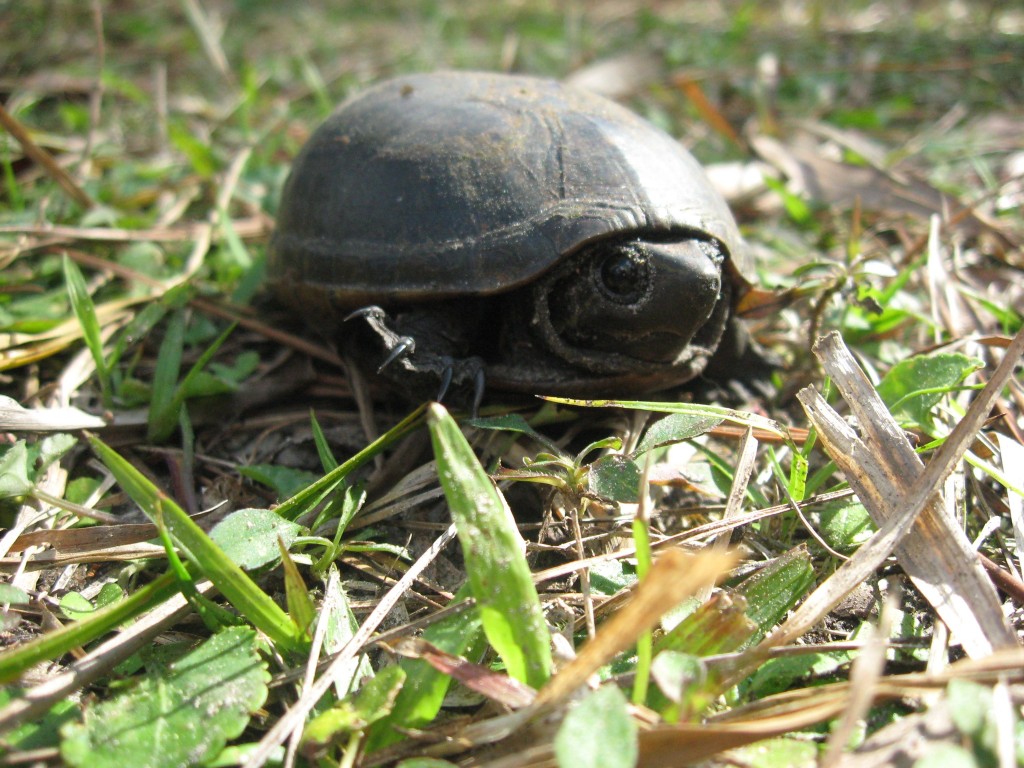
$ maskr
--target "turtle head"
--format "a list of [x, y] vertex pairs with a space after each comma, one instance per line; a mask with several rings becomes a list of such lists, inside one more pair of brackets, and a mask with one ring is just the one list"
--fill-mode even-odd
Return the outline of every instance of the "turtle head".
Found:
[[713, 349], [724, 327], [728, 301], [724, 300], [722, 270], [726, 255], [715, 240], [684, 235], [677, 239], [649, 239], [638, 237], [589, 243], [567, 258], [560, 268], [540, 282], [537, 290], [535, 320], [550, 351], [573, 365], [602, 373], [623, 373], [644, 366], [671, 366], [688, 363], [696, 356]]

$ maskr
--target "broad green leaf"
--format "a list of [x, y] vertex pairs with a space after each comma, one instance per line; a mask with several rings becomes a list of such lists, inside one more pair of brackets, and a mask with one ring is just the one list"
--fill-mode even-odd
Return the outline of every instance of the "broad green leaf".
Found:
[[594, 564], [590, 570], [591, 589], [603, 594], [610, 596], [635, 584], [638, 579], [634, 568], [628, 566], [623, 559], [609, 559]]
[[83, 722], [66, 724], [62, 729], [61, 755], [69, 765], [91, 768], [169, 768], [202, 763], [205, 758], [215, 756], [228, 741], [240, 735], [249, 722], [250, 715], [265, 702], [270, 674], [256, 652], [257, 634], [250, 628], [234, 627], [218, 633], [172, 665], [161, 675], [142, 679], [138, 685], [122, 694], [85, 710]]
[[235, 511], [219, 522], [210, 532], [210, 537], [226, 555], [242, 568], [252, 570], [278, 560], [280, 556], [278, 545], [279, 537], [288, 548], [302, 532], [302, 527], [277, 515], [272, 510], [248, 508]]
[[637, 724], [630, 715], [626, 696], [614, 684], [605, 684], [582, 699], [570, 709], [556, 735], [554, 745], [559, 768], [634, 768], [639, 755]]
[[511, 677], [539, 689], [550, 675], [551, 665], [550, 641], [540, 603], [524, 553], [525, 546], [510, 510], [491, 479], [480, 464], [458, 426], [442, 405], [432, 404], [428, 409], [428, 421], [441, 484], [449, 504], [457, 529], [471, 586], [488, 640], [503, 660]]
[[743, 696], [753, 698], [760, 698], [791, 689], [800, 681], [810, 675], [823, 676], [834, 672], [852, 661], [854, 653], [846, 651], [838, 651], [827, 653], [812, 653], [768, 659], [748, 678], [740, 686]]
[[54, 433], [43, 438], [36, 446], [36, 459], [34, 463], [34, 469], [37, 476], [49, 466], [60, 459], [78, 444], [78, 439], [71, 434], [63, 433]]
[[978, 360], [959, 353], [943, 353], [917, 356], [899, 362], [890, 369], [878, 386], [879, 395], [896, 417], [902, 418], [922, 427], [929, 427], [932, 422], [931, 411], [944, 395], [953, 390], [970, 374], [982, 367], [982, 363]]
[[70, 592], [61, 597], [59, 604], [60, 611], [68, 619], [77, 621], [88, 618], [96, 612], [95, 606], [86, 598], [77, 592]]

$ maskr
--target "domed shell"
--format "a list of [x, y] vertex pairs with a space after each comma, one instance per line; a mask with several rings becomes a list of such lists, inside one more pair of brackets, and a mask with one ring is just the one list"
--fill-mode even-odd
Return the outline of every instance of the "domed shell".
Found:
[[500, 74], [452, 72], [403, 76], [382, 83], [345, 102], [312, 136], [296, 159], [283, 193], [269, 264], [270, 278], [280, 284], [301, 283], [328, 290], [344, 304], [498, 293], [529, 282], [586, 242], [616, 234], [698, 231], [719, 240], [731, 258], [730, 278], [741, 284], [750, 267], [732, 215], [693, 157], [674, 139], [630, 111], [602, 97], [549, 80]]

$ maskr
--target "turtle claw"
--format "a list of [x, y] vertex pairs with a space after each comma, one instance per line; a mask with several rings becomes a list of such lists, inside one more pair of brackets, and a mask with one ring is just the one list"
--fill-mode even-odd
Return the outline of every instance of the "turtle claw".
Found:
[[473, 380], [473, 399], [471, 409], [471, 417], [475, 419], [478, 415], [480, 406], [483, 399], [485, 388], [485, 378], [483, 366], [482, 365], [476, 368]]
[[343, 318], [343, 322], [348, 322], [357, 318], [370, 318], [381, 321], [385, 319], [386, 315], [384, 311], [380, 306], [374, 305], [369, 305], [353, 311]]
[[447, 364], [443, 370], [441, 376], [441, 380], [438, 393], [436, 399], [437, 402], [442, 402], [452, 382], [454, 373], [454, 368], [452, 364]]
[[415, 340], [409, 336], [402, 336], [397, 338], [394, 346], [388, 355], [378, 368], [376, 373], [380, 374], [386, 368], [397, 360], [405, 355], [414, 353], [415, 349]]

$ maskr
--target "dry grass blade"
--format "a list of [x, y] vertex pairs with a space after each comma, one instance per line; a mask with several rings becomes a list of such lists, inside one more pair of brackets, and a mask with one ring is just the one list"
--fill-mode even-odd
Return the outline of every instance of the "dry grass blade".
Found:
[[734, 553], [705, 552], [691, 557], [676, 549], [671, 549], [659, 556], [648, 575], [641, 583], [630, 601], [603, 625], [595, 638], [539, 692], [536, 702], [538, 706], [552, 705], [566, 698], [586, 682], [589, 676], [620, 653], [630, 647], [641, 633], [655, 626], [661, 616], [708, 583], [716, 580], [728, 571], [737, 560]]
[[95, 202], [75, 182], [47, 151], [37, 145], [23, 125], [0, 104], [0, 125], [10, 133], [18, 142], [27, 156], [42, 166], [46, 171], [75, 202], [87, 209], [94, 208]]
[[821, 768], [831, 768], [839, 761], [846, 746], [855, 735], [858, 722], [867, 717], [874, 699], [874, 691], [884, 672], [890, 632], [898, 602], [894, 592], [889, 592], [886, 596], [877, 628], [870, 625], [864, 635], [865, 647], [853, 662], [850, 677], [851, 695], [849, 704], [831, 730], [825, 754], [821, 760]]
[[26, 409], [13, 399], [6, 396], [0, 396], [0, 430], [21, 431], [66, 431], [99, 428], [105, 426], [104, 420], [86, 413], [75, 407], [57, 407], [41, 409]]
[[[862, 439], [812, 390], [805, 390], [798, 396], [819, 431], [827, 451], [841, 468], [880, 529], [896, 518], [908, 521], [915, 535], [894, 543], [896, 556], [912, 580], [946, 624], [956, 631], [967, 652], [973, 656], [984, 655], [998, 648], [1017, 644], [1001, 612], [998, 597], [961, 528], [947, 516], [937, 495], [939, 486], [952, 467], [947, 457], [957, 453], [959, 440], [970, 440], [992, 404], [982, 395], [967, 416], [925, 472], [922, 463], [837, 334], [831, 334], [818, 342], [816, 353], [857, 417], [863, 433]], [[1012, 347], [1007, 353], [1010, 371], [1016, 355]], [[994, 375], [990, 387], [999, 379]]]
[[403, 637], [388, 647], [393, 652], [406, 658], [424, 660], [437, 670], [457, 680], [469, 689], [475, 691], [500, 704], [511, 709], [516, 709], [528, 706], [534, 701], [536, 694], [534, 689], [505, 674], [494, 672], [487, 668], [446, 652], [419, 637]]

